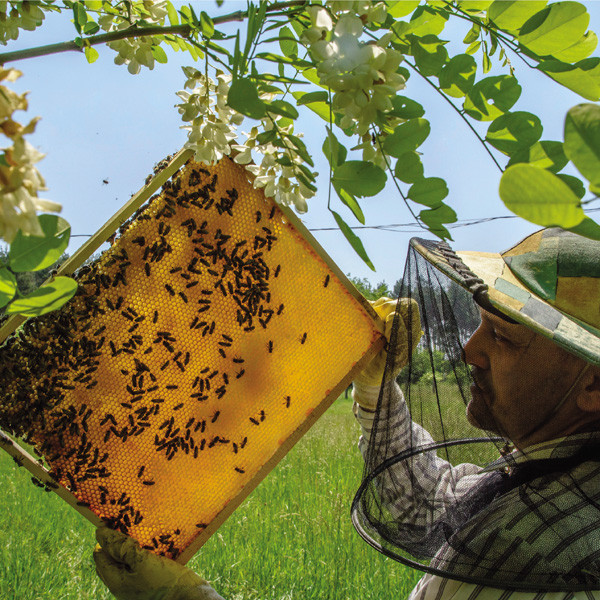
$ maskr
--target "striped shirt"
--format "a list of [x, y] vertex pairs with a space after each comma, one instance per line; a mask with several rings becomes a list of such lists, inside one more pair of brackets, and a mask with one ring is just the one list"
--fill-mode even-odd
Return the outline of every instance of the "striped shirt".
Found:
[[[475, 487], [488, 480], [498, 480], [500, 470], [507, 466], [507, 459], [501, 459], [483, 469], [473, 464], [452, 465], [430, 451], [394, 464], [379, 482], [378, 492], [391, 517], [400, 524], [404, 548], [416, 557], [423, 545], [436, 549], [430, 567], [479, 580], [493, 581], [493, 587], [459, 581], [427, 573], [419, 582], [408, 600], [600, 600], [600, 554], [599, 510], [600, 506], [600, 461], [585, 461], [562, 473], [552, 473], [495, 497], [473, 516], [459, 522], [461, 501], [470, 497]], [[393, 434], [385, 446], [385, 455], [377, 458], [383, 460], [407, 450], [432, 443], [429, 433], [412, 421], [400, 388], [393, 383], [387, 390], [384, 401], [389, 403], [386, 417], [380, 416], [380, 427]], [[531, 459], [566, 458], [575, 455], [589, 439], [600, 441], [600, 433], [588, 433], [543, 443], [527, 450], [527, 457], [517, 451], [511, 454], [508, 464], [523, 464]], [[380, 388], [354, 384], [355, 414], [362, 430], [358, 449], [366, 456], [374, 413], [361, 409], [355, 400], [360, 399], [365, 405], [375, 405]], [[525, 582], [531, 585], [541, 581], [567, 589], [572, 586], [595, 588], [599, 591], [556, 591], [536, 592], [511, 591], [507, 582]], [[452, 525], [448, 541], [448, 528], [435, 527], [440, 521]]]

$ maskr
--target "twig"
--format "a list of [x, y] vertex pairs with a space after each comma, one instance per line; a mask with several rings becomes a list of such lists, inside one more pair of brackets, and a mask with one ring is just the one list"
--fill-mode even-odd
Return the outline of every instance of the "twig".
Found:
[[[122, 39], [173, 34], [186, 38], [196, 29], [193, 25], [186, 24], [166, 27], [160, 26], [155, 26], [139, 28], [135, 26], [122, 30], [82, 38], [82, 42], [68, 41], [10, 52], [0, 53], [0, 64], [11, 62], [28, 58], [32, 58], [69, 51], [82, 52], [85, 47], [116, 41]], [[238, 11], [213, 18], [213, 24], [219, 24], [235, 21], [243, 21], [248, 15], [247, 11]], [[275, 3], [268, 8], [268, 13], [291, 7], [304, 5], [307, 0], [287, 0], [289, 1]]]

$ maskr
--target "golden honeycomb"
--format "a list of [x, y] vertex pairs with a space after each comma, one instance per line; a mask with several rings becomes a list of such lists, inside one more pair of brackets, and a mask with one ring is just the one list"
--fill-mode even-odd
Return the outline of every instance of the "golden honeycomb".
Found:
[[381, 337], [374, 320], [291, 223], [288, 215], [249, 182], [245, 170], [227, 158], [212, 168], [189, 161], [121, 230], [121, 234], [99, 259], [78, 271], [79, 293], [61, 310], [29, 321], [0, 348], [2, 400], [0, 426], [35, 446], [57, 484], [66, 487], [108, 525], [128, 533], [153, 552], [176, 558], [214, 530], [213, 523], [253, 487], [314, 411]]

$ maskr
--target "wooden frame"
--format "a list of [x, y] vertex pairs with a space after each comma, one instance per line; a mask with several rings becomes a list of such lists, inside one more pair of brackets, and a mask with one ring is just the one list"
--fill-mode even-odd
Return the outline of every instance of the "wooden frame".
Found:
[[[363, 367], [383, 346], [385, 339], [381, 336], [347, 374], [316, 407], [313, 411], [286, 440], [243, 488], [217, 515], [183, 552], [177, 558], [178, 562], [185, 564], [301, 438], [349, 384], [355, 376]], [[139, 191], [93, 236], [67, 261], [62, 265], [57, 274], [71, 274], [127, 220], [154, 193], [192, 156], [192, 151], [182, 150], [172, 159], [170, 163]], [[54, 491], [76, 510], [96, 526], [101, 525], [101, 520], [89, 509], [77, 502], [77, 498], [66, 488], [57, 485], [40, 463], [3, 433], [0, 437], [0, 444], [15, 460], [26, 468], [39, 480]], [[357, 300], [373, 320], [378, 330], [383, 332], [383, 324], [369, 303], [357, 290], [327, 254], [294, 213], [288, 207], [279, 207], [285, 217], [310, 245], [318, 256], [322, 259], [350, 294]], [[18, 315], [9, 319], [0, 330], [0, 341], [4, 340], [25, 320]], [[248, 178], [251, 182], [252, 178], [248, 173]]]

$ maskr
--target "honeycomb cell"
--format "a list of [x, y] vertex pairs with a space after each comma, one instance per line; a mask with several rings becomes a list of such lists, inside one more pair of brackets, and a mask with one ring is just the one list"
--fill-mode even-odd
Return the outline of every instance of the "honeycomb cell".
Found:
[[173, 558], [186, 557], [208, 537], [213, 522], [217, 522], [252, 489], [306, 421], [380, 337], [376, 324], [316, 250], [303, 237], [279, 207], [252, 186], [244, 169], [226, 158], [212, 168], [189, 161], [126, 225], [106, 253], [78, 271], [79, 292], [60, 311], [30, 320], [0, 348], [1, 427], [33, 445], [49, 466], [52, 476], [109, 525], [133, 536], [148, 550]]

